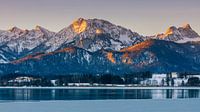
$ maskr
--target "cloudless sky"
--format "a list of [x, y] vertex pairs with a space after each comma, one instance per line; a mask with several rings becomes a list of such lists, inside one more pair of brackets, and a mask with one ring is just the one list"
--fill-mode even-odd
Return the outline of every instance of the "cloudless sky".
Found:
[[139, 33], [143, 35], [151, 35], [163, 32], [171, 25], [179, 26], [185, 23], [190, 23], [194, 30], [200, 33], [200, 0], [0, 0], [0, 29], [6, 30], [14, 26], [19, 27], [23, 29], [34, 29], [36, 25], [39, 25], [56, 32], [60, 30], [65, 27], [69, 26], [74, 20], [80, 17], [87, 18], [85, 19], [94, 18], [105, 19], [115, 24], [123, 26]]

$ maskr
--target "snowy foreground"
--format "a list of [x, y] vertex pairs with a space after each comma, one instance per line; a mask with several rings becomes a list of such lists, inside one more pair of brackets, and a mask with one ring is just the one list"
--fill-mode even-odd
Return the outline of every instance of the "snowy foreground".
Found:
[[179, 100], [100, 100], [80, 101], [65, 101], [39, 102], [1, 102], [0, 105], [0, 111], [3, 112], [54, 112], [199, 112], [200, 110], [200, 99], [181, 99]]

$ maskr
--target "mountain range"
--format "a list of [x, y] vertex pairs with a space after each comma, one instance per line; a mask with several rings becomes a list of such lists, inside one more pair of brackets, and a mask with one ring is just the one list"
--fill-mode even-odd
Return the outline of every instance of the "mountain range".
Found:
[[76, 73], [106, 74], [104, 73], [121, 74], [144, 71], [159, 72], [200, 72], [200, 36], [192, 28], [189, 24], [179, 27], [172, 26], [168, 28], [167, 32], [151, 36], [144, 36], [121, 26], [119, 26], [105, 20], [97, 19], [89, 19], [79, 18], [67, 27], [56, 33], [48, 30], [40, 26], [36, 26], [35, 29], [29, 30], [25, 30], [15, 27], [14, 27], [9, 30], [0, 30], [0, 74], [19, 73], [37, 75], [60, 75]]

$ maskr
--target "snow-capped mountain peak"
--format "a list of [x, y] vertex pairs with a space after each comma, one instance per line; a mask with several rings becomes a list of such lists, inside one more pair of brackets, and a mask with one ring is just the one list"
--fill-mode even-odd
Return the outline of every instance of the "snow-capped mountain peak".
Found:
[[84, 18], [80, 18], [76, 20], [75, 20], [72, 25], [73, 29], [75, 33], [79, 34], [83, 32], [87, 29], [87, 20], [83, 19]]
[[[89, 71], [100, 74], [105, 72], [109, 73], [116, 72], [122, 73], [130, 71], [132, 73], [138, 70], [146, 71], [153, 70], [156, 72], [163, 71], [173, 71], [178, 69], [182, 71], [189, 70], [195, 70], [199, 71], [200, 59], [200, 42], [183, 43], [190, 41], [196, 41], [200, 40], [199, 36], [192, 28], [189, 24], [179, 27], [172, 26], [167, 29], [167, 31], [161, 34], [154, 36], [155, 39], [144, 41], [144, 37], [130, 30], [101, 19], [89, 19], [79, 18], [67, 27], [56, 33], [50, 31], [40, 26], [36, 26], [33, 30], [21, 30], [20, 28], [14, 27], [8, 31], [0, 31], [0, 63], [5, 63], [0, 66], [1, 71], [7, 74], [16, 72], [29, 74], [54, 73], [58, 74], [73, 73]], [[21, 63], [16, 63], [12, 64], [11, 62], [16, 62], [17, 59]], [[176, 44], [180, 42], [185, 44]]]
[[179, 34], [178, 28], [174, 27], [176, 26], [172, 26], [168, 28], [164, 35], [165, 36], [174, 35], [175, 34]]
[[178, 28], [179, 32], [181, 33], [183, 37], [190, 38], [199, 38], [200, 37], [198, 33], [194, 31], [190, 25], [191, 24], [187, 24], [183, 25], [183, 26]]
[[[99, 19], [89, 19], [79, 18], [73, 22], [69, 27], [65, 28], [58, 33], [59, 34], [65, 34], [70, 32], [72, 35], [70, 36], [74, 37], [78, 35], [79, 36], [85, 38], [87, 38], [87, 36], [95, 36], [97, 34], [109, 34], [112, 38], [116, 38], [116, 39], [121, 37], [125, 35], [126, 35], [131, 38], [136, 33], [131, 31], [131, 30], [124, 28], [120, 26], [115, 25], [105, 20]], [[69, 37], [66, 38], [70, 38], [69, 35], [65, 35]], [[138, 33], [137, 36], [139, 36]]]
[[17, 27], [14, 27], [7, 31], [1, 31], [0, 34], [0, 52], [2, 49], [3, 53], [0, 54], [2, 57], [6, 57], [7, 58], [2, 58], [4, 62], [8, 62], [11, 60], [16, 59], [22, 56], [24, 56], [30, 53], [38, 52], [41, 50], [33, 50], [35, 49], [39, 46], [44, 43], [55, 35], [55, 33], [48, 30], [40, 26], [36, 26], [36, 28], [31, 30], [23, 30]]
[[190, 25], [191, 24], [186, 24], [182, 26], [177, 28], [178, 27], [173, 26], [168, 28], [166, 32], [161, 34], [159, 34], [155, 36], [153, 36], [153, 38], [163, 40], [178, 42], [179, 43], [191, 41], [200, 41], [200, 36], [194, 31]]
[[[62, 49], [66, 47], [71, 47], [71, 46], [80, 48], [91, 52], [95, 52], [102, 49], [107, 50], [119, 51], [124, 48], [126, 48], [130, 46], [135, 45], [143, 41], [144, 41], [144, 37], [135, 32], [120, 26], [114, 24], [108, 21], [100, 19], [89, 19], [79, 18], [74, 21], [67, 27], [63, 29], [57, 33], [52, 32], [40, 26], [36, 26], [33, 30], [23, 30], [19, 28], [15, 27], [12, 28], [8, 31], [0, 31], [0, 45], [2, 53], [2, 57], [8, 57], [6, 58], [2, 58], [5, 62], [25, 56], [28, 54], [33, 54], [37, 52], [47, 52], [45, 53], [51, 52]], [[190, 41], [200, 41], [200, 37], [192, 28], [189, 24], [186, 24], [181, 27], [177, 27], [173, 26], [169, 27], [166, 32], [155, 36], [151, 38], [182, 43]]]
[[61, 46], [68, 43], [74, 43], [75, 46], [86, 49], [87, 50], [93, 52], [99, 50], [103, 48], [105, 49], [120, 50], [121, 48], [129, 46], [137, 43], [142, 41], [142, 36], [137, 33], [125, 28], [111, 23], [105, 20], [99, 19], [89, 19], [79, 18], [73, 22], [70, 26], [63, 29], [59, 32], [57, 33], [56, 38], [51, 39], [48, 43], [47, 41], [47, 46], [51, 45], [56, 42], [57, 43], [52, 46], [50, 51], [57, 49]]
[[41, 33], [44, 35], [46, 35], [44, 36], [48, 38], [53, 36], [57, 33], [47, 30], [49, 29], [47, 29], [41, 26], [38, 25], [34, 28], [36, 29], [32, 29], [36, 32]]
[[[35, 27], [35, 30], [40, 31], [42, 31], [44, 28], [38, 25]], [[46, 30], [46, 29], [45, 28], [45, 30]]]
[[187, 29], [192, 29], [190, 24], [186, 23], [187, 24], [183, 24], [182, 28]]
[[23, 30], [17, 27], [12, 27], [12, 28], [8, 30], [8, 31], [13, 33], [17, 35], [19, 35], [25, 32], [25, 30]]

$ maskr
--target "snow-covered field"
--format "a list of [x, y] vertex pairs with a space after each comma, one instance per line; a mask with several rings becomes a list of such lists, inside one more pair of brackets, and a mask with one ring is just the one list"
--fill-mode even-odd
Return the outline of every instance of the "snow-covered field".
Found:
[[80, 101], [67, 101], [37, 102], [1, 102], [0, 105], [0, 111], [3, 112], [199, 112], [200, 110], [200, 99], [183, 99], [179, 100], [100, 100]]

